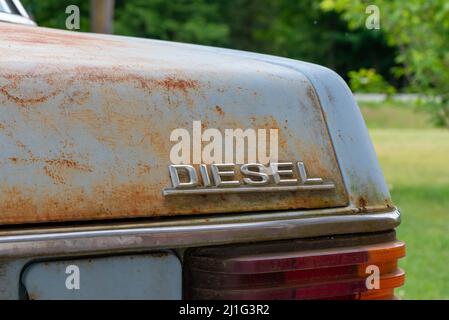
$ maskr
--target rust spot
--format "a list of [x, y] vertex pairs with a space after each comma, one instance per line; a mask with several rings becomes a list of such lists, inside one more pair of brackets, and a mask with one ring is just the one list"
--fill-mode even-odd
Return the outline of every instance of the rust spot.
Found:
[[366, 212], [366, 208], [368, 203], [367, 202], [366, 198], [362, 196], [360, 196], [357, 201], [357, 206], [363, 211], [361, 212]]
[[307, 95], [315, 107], [319, 108], [320, 111], [321, 109], [321, 114], [325, 122], [327, 122], [326, 115], [322, 109], [318, 98], [314, 88], [310, 85], [308, 85], [307, 88]]
[[92, 172], [92, 170], [89, 166], [82, 165], [75, 161], [68, 159], [52, 159], [43, 161], [47, 164], [43, 167], [45, 172], [50, 178], [52, 178], [53, 182], [57, 184], [61, 184], [65, 183], [66, 169], [72, 169], [80, 171], [88, 172]]
[[140, 175], [144, 175], [149, 174], [151, 169], [150, 165], [146, 164], [139, 163], [137, 167], [138, 171], [139, 176]]
[[0, 93], [7, 97], [8, 99], [12, 101], [16, 104], [21, 106], [25, 106], [33, 104], [38, 104], [42, 103], [46, 101], [50, 98], [55, 96], [62, 91], [54, 92], [47, 96], [43, 96], [35, 98], [22, 98], [14, 95], [10, 93], [8, 89], [9, 89], [8, 86], [4, 86], [0, 88]]
[[394, 208], [394, 206], [391, 200], [392, 199], [386, 199], [385, 198], [384, 203], [387, 208]]
[[215, 105], [215, 109], [217, 113], [221, 116], [225, 116], [223, 115], [225, 114], [223, 110], [220, 106], [217, 105], [216, 107]]
[[[282, 152], [284, 152], [288, 149], [288, 145], [286, 137], [285, 132], [281, 130], [281, 126], [280, 126], [278, 121], [274, 116], [270, 115], [271, 116], [266, 116], [263, 118], [264, 122], [263, 123], [263, 127], [267, 130], [266, 134], [269, 134], [269, 130], [272, 129], [279, 129], [278, 134], [279, 134], [278, 138], [279, 146], [279, 154], [282, 159], [284, 157]], [[254, 119], [257, 120], [257, 118]]]
[[45, 163], [51, 166], [56, 166], [69, 168], [76, 169], [82, 171], [87, 171], [91, 172], [93, 170], [89, 167], [84, 165], [81, 165], [77, 162], [73, 160], [61, 158], [62, 159], [53, 159], [45, 160]]
[[91, 92], [87, 91], [74, 91], [73, 94], [66, 96], [63, 103], [62, 102], [61, 107], [64, 107], [68, 105], [81, 105], [79, 106], [86, 104], [88, 100], [91, 96]]
[[[162, 78], [146, 77], [135, 73], [129, 70], [117, 67], [105, 68], [101, 68], [82, 66], [78, 66], [72, 69], [45, 71], [47, 66], [36, 65], [34, 68], [26, 73], [18, 74], [17, 70], [3, 71], [0, 75], [9, 82], [0, 87], [0, 94], [4, 96], [15, 104], [22, 107], [26, 107], [43, 104], [50, 99], [60, 95], [65, 95], [63, 105], [83, 105], [91, 96], [89, 89], [88, 83], [99, 83], [103, 84], [108, 83], [114, 84], [121, 83], [128, 83], [151, 94], [159, 88], [162, 88], [168, 94], [177, 91], [185, 94], [184, 99], [188, 104], [193, 104], [187, 95], [188, 91], [194, 89], [199, 88], [199, 81], [192, 79], [184, 78], [174, 75], [168, 75]], [[85, 91], [75, 91], [71, 95], [67, 95], [67, 89], [71, 87], [75, 83], [85, 85]], [[46, 83], [49, 87], [42, 93], [42, 83]], [[168, 96], [169, 103], [172, 99]], [[112, 96], [115, 92], [110, 92]]]
[[52, 170], [52, 168], [48, 166], [44, 166], [44, 170], [47, 176], [48, 176], [52, 179], [55, 184], [61, 184], [65, 183], [65, 180], [63, 176], [56, 171], [54, 170]]
[[66, 170], [69, 169], [86, 172], [93, 172], [92, 168], [86, 165], [83, 165], [73, 160], [68, 159], [64, 158], [54, 159], [42, 159], [34, 156], [30, 156], [30, 158], [24, 159], [20, 159], [16, 157], [12, 157], [8, 158], [11, 162], [15, 164], [22, 163], [33, 163], [42, 162], [46, 165], [43, 166], [44, 173], [51, 178], [55, 184], [61, 184], [65, 183], [65, 176], [67, 176]]
[[75, 70], [74, 80], [79, 81], [87, 81], [103, 83], [134, 83], [137, 87], [146, 91], [151, 94], [156, 87], [161, 87], [167, 91], [180, 91], [186, 94], [189, 89], [194, 89], [199, 87], [199, 82], [196, 80], [179, 77], [172, 75], [168, 75], [162, 78], [145, 77], [117, 67], [113, 68], [107, 68], [77, 67]]
[[197, 88], [198, 84], [198, 80], [189, 80], [181, 79], [170, 76], [169, 76], [162, 80], [158, 80], [157, 83], [162, 86], [168, 90], [180, 90], [185, 92], [189, 89]]
[[[57, 87], [46, 94], [41, 93], [43, 92], [33, 90], [45, 83], [54, 87], [54, 78], [55, 73], [42, 73], [42, 70], [38, 70], [40, 66], [35, 69], [37, 70], [22, 74], [18, 74], [16, 70], [8, 74], [2, 74], [2, 77], [10, 82], [0, 88], [0, 94], [4, 95], [9, 100], [22, 107], [38, 104], [41, 104], [63, 92], [64, 87]], [[20, 92], [21, 87], [24, 87], [23, 82], [30, 81], [34, 84], [31, 87], [27, 85], [26, 93], [29, 97], [17, 95], [19, 94], [13, 92], [17, 90]]]

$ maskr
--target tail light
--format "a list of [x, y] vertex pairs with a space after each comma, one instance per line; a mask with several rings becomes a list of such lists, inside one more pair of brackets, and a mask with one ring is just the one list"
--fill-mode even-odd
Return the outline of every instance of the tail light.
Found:
[[404, 284], [404, 272], [398, 268], [397, 260], [405, 255], [404, 243], [396, 240], [393, 232], [388, 234], [324, 239], [296, 240], [290, 242], [199, 248], [187, 252], [185, 258], [184, 294], [187, 299], [305, 299], [394, 299], [394, 289]]

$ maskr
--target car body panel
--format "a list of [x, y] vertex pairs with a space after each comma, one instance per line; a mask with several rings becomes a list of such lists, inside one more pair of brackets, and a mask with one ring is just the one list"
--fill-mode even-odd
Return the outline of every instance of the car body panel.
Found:
[[[205, 47], [131, 38], [86, 34], [23, 26], [0, 24], [2, 35], [0, 46], [4, 55], [0, 63], [0, 142], [2, 150], [0, 162], [0, 224], [12, 224], [57, 221], [71, 221], [213, 213], [270, 211], [343, 207], [349, 204], [346, 190], [326, 123], [327, 115], [322, 109], [314, 87], [302, 71], [280, 63], [256, 59], [221, 49], [211, 50]], [[170, 131], [180, 128], [190, 129], [194, 121], [202, 121], [203, 129], [216, 128], [222, 132], [226, 129], [279, 129], [279, 161], [303, 161], [310, 176], [332, 181], [336, 189], [319, 191], [239, 194], [164, 197], [160, 190], [171, 185], [167, 168], [171, 148]]]

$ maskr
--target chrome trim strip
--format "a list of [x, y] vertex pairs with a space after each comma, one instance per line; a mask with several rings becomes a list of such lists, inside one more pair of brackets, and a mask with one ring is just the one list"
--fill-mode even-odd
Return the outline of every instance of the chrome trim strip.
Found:
[[394, 229], [400, 222], [400, 213], [395, 210], [391, 212], [320, 216], [298, 219], [285, 219], [270, 221], [262, 221], [227, 223], [203, 224], [172, 226], [139, 227], [84, 231], [72, 231], [36, 234], [14, 235], [0, 236], [0, 258], [50, 256], [101, 253], [169, 248], [178, 248], [248, 242], [277, 240], [354, 233], [373, 232]]
[[22, 16], [26, 18], [31, 20], [30, 17], [20, 1], [18, 0], [12, 0], [12, 2], [15, 6], [16, 8]]
[[15, 14], [11, 14], [3, 12], [0, 12], [0, 22], [8, 22], [12, 23], [19, 24], [27, 25], [36, 26], [36, 23], [34, 21], [27, 17], [22, 16]]
[[300, 185], [278, 186], [271, 186], [249, 187], [226, 187], [218, 188], [214, 187], [196, 188], [187, 188], [183, 189], [179, 188], [165, 188], [162, 192], [164, 196], [183, 195], [206, 194], [244, 193], [261, 192], [272, 192], [295, 191], [324, 190], [331, 190], [335, 188], [335, 185], [332, 183], [325, 183], [327, 184], [313, 185]]

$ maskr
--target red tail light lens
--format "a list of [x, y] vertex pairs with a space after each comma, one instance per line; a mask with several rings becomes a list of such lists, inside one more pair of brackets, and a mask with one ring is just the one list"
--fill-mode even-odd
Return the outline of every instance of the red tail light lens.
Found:
[[[185, 297], [189, 299], [330, 299], [394, 299], [394, 289], [404, 284], [404, 273], [397, 265], [397, 260], [405, 255], [405, 244], [389, 236], [386, 242], [370, 243], [376, 240], [360, 237], [356, 237], [357, 241], [335, 239], [338, 244], [350, 243], [352, 245], [326, 249], [325, 243], [332, 244], [332, 239], [318, 242], [318, 248], [313, 248], [313, 240], [306, 240], [306, 247], [301, 240], [290, 243], [286, 242], [277, 244], [262, 245], [232, 246], [195, 249], [187, 253], [185, 261]], [[367, 279], [370, 275], [372, 280], [378, 276], [378, 281], [367, 285]]]

